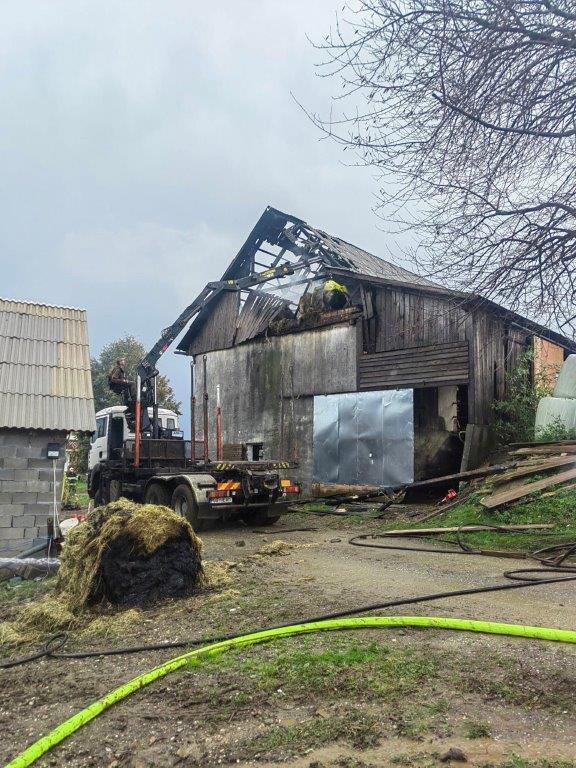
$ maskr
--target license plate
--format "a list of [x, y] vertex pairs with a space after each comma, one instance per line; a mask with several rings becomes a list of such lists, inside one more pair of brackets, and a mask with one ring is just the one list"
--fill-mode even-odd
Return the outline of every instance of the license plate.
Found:
[[229, 504], [233, 503], [233, 501], [232, 497], [220, 497], [222, 498], [217, 498], [211, 499], [211, 504]]

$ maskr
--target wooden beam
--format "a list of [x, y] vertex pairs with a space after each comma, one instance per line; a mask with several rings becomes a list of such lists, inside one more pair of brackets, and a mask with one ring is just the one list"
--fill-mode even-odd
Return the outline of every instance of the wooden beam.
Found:
[[458, 481], [483, 477], [504, 472], [507, 470], [515, 468], [517, 464], [501, 465], [482, 468], [452, 474], [415, 482], [408, 487], [411, 488], [422, 488], [434, 485], [445, 483], [452, 481]]
[[537, 463], [532, 463], [521, 466], [512, 472], [500, 475], [493, 479], [493, 484], [498, 485], [503, 484], [524, 477], [553, 469], [558, 467], [576, 463], [576, 456], [572, 455], [568, 456], [560, 457]]
[[572, 469], [534, 483], [530, 483], [516, 489], [491, 495], [481, 500], [481, 504], [488, 509], [492, 509], [532, 494], [540, 490], [572, 480], [576, 478], [576, 469]]
[[[461, 526], [431, 528], [409, 529], [388, 530], [382, 535], [389, 536], [401, 536], [437, 534], [463, 532], [479, 532], [493, 529], [493, 526], [479, 525], [467, 525]], [[524, 525], [504, 525], [499, 527], [508, 531], [523, 531], [549, 529], [555, 528], [555, 524], [528, 524]]]

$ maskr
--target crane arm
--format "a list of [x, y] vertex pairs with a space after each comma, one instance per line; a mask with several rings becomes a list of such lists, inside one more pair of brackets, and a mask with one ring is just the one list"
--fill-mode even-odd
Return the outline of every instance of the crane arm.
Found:
[[226, 291], [238, 291], [244, 289], [248, 289], [265, 282], [292, 274], [299, 268], [308, 266], [314, 259], [306, 259], [293, 265], [286, 264], [271, 268], [259, 274], [252, 274], [236, 280], [210, 282], [198, 296], [179, 316], [173, 324], [163, 330], [161, 336], [140, 363], [137, 372], [143, 384], [159, 374], [156, 366], [159, 359], [191, 320], [211, 301], [220, 294]]

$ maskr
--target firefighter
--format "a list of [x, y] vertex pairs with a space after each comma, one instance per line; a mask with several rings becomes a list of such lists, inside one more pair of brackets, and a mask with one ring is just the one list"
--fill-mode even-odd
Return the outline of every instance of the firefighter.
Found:
[[323, 305], [326, 310], [336, 310], [343, 309], [349, 302], [349, 296], [347, 287], [331, 279], [325, 282], [323, 288], [323, 293], [322, 297]]
[[123, 401], [127, 406], [130, 401], [135, 402], [136, 398], [136, 394], [135, 383], [127, 378], [125, 370], [126, 364], [126, 357], [118, 358], [114, 367], [108, 372], [108, 380], [109, 388], [115, 393], [121, 395]]
[[[121, 357], [117, 359], [115, 366], [110, 371], [108, 375], [108, 383], [111, 390], [122, 397], [122, 401], [127, 408], [126, 417], [130, 429], [134, 430], [134, 418], [137, 395], [135, 382], [128, 379], [126, 375], [126, 357]], [[141, 411], [141, 427], [143, 432], [149, 431], [151, 424], [147, 409], [145, 406]]]

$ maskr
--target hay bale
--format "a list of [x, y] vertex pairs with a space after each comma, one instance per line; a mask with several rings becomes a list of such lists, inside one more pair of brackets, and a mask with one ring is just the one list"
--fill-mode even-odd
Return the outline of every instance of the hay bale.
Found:
[[199, 585], [202, 573], [201, 554], [201, 543], [187, 520], [166, 507], [154, 505], [140, 505], [125, 499], [121, 499], [104, 507], [93, 510], [85, 521], [72, 530], [66, 540], [56, 587], [68, 607], [73, 611], [104, 601], [124, 606], [145, 604], [164, 598], [191, 595]]

